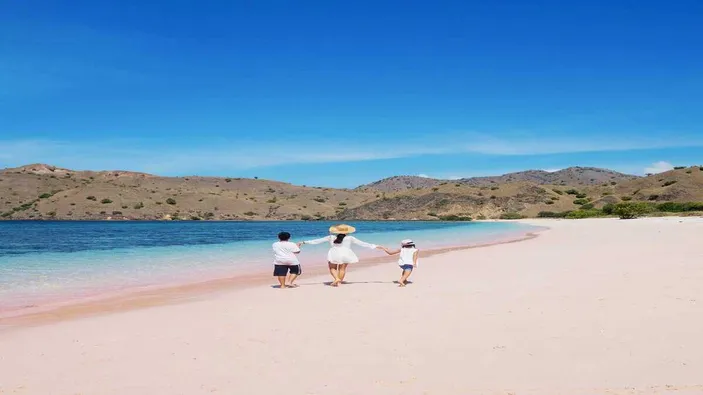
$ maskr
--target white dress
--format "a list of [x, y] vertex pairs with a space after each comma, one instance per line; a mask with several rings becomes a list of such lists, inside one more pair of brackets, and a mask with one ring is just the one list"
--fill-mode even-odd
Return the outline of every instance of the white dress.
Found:
[[336, 238], [335, 234], [321, 238], [307, 241], [303, 244], [320, 244], [326, 242], [330, 243], [330, 249], [328, 252], [328, 262], [335, 264], [341, 264], [358, 263], [359, 259], [350, 247], [353, 244], [372, 249], [377, 248], [377, 245], [364, 242], [352, 236], [346, 236], [343, 240], [341, 244], [333, 244]]

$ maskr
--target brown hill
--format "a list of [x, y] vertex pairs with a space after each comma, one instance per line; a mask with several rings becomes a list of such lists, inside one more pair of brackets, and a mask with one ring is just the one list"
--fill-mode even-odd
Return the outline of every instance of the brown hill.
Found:
[[[549, 185], [523, 181], [500, 184], [496, 183], [491, 186], [475, 186], [459, 182], [443, 182], [436, 186], [428, 189], [408, 190], [384, 194], [382, 198], [356, 207], [351, 207], [339, 214], [340, 219], [364, 218], [369, 219], [432, 219], [469, 217], [474, 218], [499, 218], [502, 214], [515, 213], [527, 216], [535, 216], [542, 211], [562, 212], [575, 210], [590, 205], [599, 208], [606, 204], [630, 200], [638, 200], [660, 202], [667, 201], [680, 202], [703, 201], [703, 170], [698, 166], [640, 178], [615, 180], [610, 178], [612, 173], [608, 171], [599, 172], [611, 180], [597, 185]], [[589, 172], [575, 171], [571, 174], [586, 174], [590, 176]]]
[[[206, 219], [239, 220], [319, 219], [326, 218], [353, 219], [408, 219], [497, 218], [506, 213], [534, 216], [541, 211], [567, 211], [590, 205], [599, 208], [606, 204], [629, 200], [689, 202], [703, 200], [703, 171], [700, 167], [684, 168], [646, 177], [633, 177], [606, 170], [585, 168], [564, 169], [560, 174], [530, 171], [495, 177], [449, 181], [407, 177], [394, 177], [398, 183], [421, 181], [430, 184], [416, 184], [396, 192], [382, 192], [369, 189], [353, 190], [299, 186], [268, 180], [207, 177], [164, 177], [128, 171], [74, 171], [41, 164], [35, 164], [12, 169], [0, 170], [0, 219]], [[544, 183], [551, 180], [558, 180], [558, 185]], [[514, 181], [517, 176], [531, 179]], [[597, 186], [591, 179], [601, 181]]]
[[394, 192], [419, 188], [431, 188], [443, 183], [451, 182], [473, 186], [488, 186], [519, 182], [529, 182], [541, 185], [568, 185], [575, 186], [596, 185], [613, 181], [617, 182], [636, 179], [641, 177], [621, 173], [610, 170], [590, 167], [572, 167], [552, 172], [541, 170], [532, 170], [510, 173], [498, 176], [475, 177], [449, 181], [445, 180], [412, 176], [400, 176], [387, 178], [361, 187], [359, 189], [372, 189], [384, 192]]
[[375, 194], [338, 189], [297, 186], [275, 181], [234, 178], [194, 177], [162, 177], [141, 173], [122, 171], [73, 171], [46, 165], [37, 164], [0, 171], [0, 218], [7, 219], [216, 219], [246, 220], [251, 219], [310, 219], [331, 217], [346, 206], [356, 206], [376, 198]]

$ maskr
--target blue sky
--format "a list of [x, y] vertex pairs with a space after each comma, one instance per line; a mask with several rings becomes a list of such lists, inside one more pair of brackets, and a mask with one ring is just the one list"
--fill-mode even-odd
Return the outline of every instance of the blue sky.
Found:
[[703, 2], [697, 1], [455, 1], [245, 1], [8, 1], [0, 14], [0, 168], [38, 162], [78, 169], [130, 169], [168, 175], [256, 176], [309, 185], [352, 186], [397, 174], [453, 178], [530, 169], [557, 169], [575, 165], [607, 167], [632, 173], [703, 162]]

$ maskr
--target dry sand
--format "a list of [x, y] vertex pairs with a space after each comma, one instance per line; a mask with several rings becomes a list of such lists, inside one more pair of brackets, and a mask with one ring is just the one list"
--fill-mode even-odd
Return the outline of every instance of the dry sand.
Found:
[[424, 259], [406, 289], [397, 288], [393, 283], [400, 271], [392, 264], [351, 269], [348, 284], [337, 289], [322, 285], [327, 276], [302, 277], [300, 289], [279, 290], [264, 286], [216, 293], [191, 301], [0, 331], [0, 394], [120, 394], [364, 394], [703, 394], [703, 247], [703, 218], [659, 218], [627, 221], [612, 220], [526, 221], [552, 227], [536, 238], [522, 242], [446, 253]]

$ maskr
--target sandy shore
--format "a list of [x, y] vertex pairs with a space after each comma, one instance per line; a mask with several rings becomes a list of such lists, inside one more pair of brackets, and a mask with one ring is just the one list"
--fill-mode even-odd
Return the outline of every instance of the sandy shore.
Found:
[[337, 394], [667, 394], [703, 394], [703, 250], [700, 246], [703, 218], [656, 218], [627, 221], [606, 219], [567, 221], [527, 221], [552, 228], [529, 241], [439, 254], [422, 260], [411, 285], [402, 290], [393, 284], [400, 271], [392, 264], [351, 269], [348, 280], [352, 283], [336, 289], [321, 284], [328, 278], [320, 275], [302, 277], [299, 289], [279, 290], [264, 286], [220, 292], [190, 301], [76, 319], [0, 332], [0, 394]]

